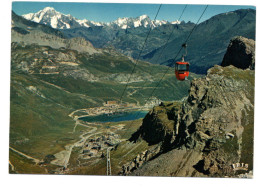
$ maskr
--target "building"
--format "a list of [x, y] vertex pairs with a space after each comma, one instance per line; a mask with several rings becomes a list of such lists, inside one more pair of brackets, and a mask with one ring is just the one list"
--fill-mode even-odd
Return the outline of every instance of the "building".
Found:
[[106, 104], [109, 105], [117, 105], [119, 103], [116, 101], [106, 101]]

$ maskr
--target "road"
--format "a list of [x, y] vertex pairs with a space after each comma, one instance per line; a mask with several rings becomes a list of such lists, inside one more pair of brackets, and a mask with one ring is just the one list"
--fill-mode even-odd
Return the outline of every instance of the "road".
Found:
[[9, 162], [10, 167], [11, 165], [11, 170], [14, 171], [15, 171], [14, 165], [10, 162], [10, 159]]
[[15, 152], [24, 157], [31, 160], [37, 164], [41, 161], [40, 160], [32, 157], [15, 149], [9, 146], [9, 150], [10, 149]]

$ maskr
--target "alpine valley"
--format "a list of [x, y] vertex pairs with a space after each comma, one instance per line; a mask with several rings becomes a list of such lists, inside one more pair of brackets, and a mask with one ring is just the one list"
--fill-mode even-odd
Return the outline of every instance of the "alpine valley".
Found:
[[[108, 174], [107, 163], [109, 154], [112, 167], [112, 175], [157, 175], [161, 176], [234, 177], [253, 170], [252, 161], [252, 154], [254, 103], [254, 70], [255, 9], [242, 9], [217, 15], [197, 25], [188, 43], [188, 55], [186, 60], [191, 63], [189, 81], [178, 81], [172, 68], [173, 58], [195, 25], [191, 22], [158, 20], [153, 20], [146, 15], [133, 18], [120, 18], [109, 23], [97, 22], [85, 19], [81, 20], [57, 11], [50, 6], [38, 12], [21, 15], [12, 12], [11, 47], [10, 151], [9, 158], [9, 173], [74, 174], [103, 175]], [[233, 172], [231, 165], [238, 162], [247, 163], [247, 171]], [[235, 57], [242, 62], [228, 60], [239, 54], [244, 56]], [[98, 117], [100, 121], [88, 121], [88, 119]], [[149, 38], [143, 47], [147, 34], [151, 30]], [[171, 156], [175, 158], [171, 163], [166, 160]], [[156, 173], [158, 165], [165, 166]], [[220, 124], [221, 128], [215, 128], [213, 124]], [[223, 170], [222, 166], [227, 168], [229, 172]], [[244, 61], [249, 63], [243, 67]]]

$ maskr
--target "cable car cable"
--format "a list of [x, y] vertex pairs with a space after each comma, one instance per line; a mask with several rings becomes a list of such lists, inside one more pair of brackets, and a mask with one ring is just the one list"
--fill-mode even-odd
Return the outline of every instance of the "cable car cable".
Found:
[[[191, 31], [184, 43], [186, 45], [191, 35], [197, 26], [197, 25], [201, 19], [205, 12], [208, 7], [208, 5], [207, 5], [199, 18], [197, 22]], [[159, 81], [149, 97], [148, 98], [147, 100], [151, 99], [149, 98], [152, 97], [154, 92], [161, 82], [162, 80], [165, 76], [169, 70], [172, 66], [171, 64], [166, 70], [165, 72]], [[178, 52], [173, 60], [173, 62], [175, 61], [182, 49], [183, 49], [184, 45], [182, 45]]]
[[[133, 68], [131, 72], [125, 87], [120, 97], [119, 103], [120, 101], [120, 103], [122, 102], [122, 98], [126, 90], [128, 85], [133, 73], [134, 73], [134, 71], [138, 63], [138, 61], [142, 53], [146, 43], [151, 32], [152, 28], [151, 26], [150, 28], [144, 42], [140, 52], [137, 59], [136, 58], [136, 63], [135, 63]], [[157, 12], [155, 17], [154, 20], [155, 21], [158, 15], [162, 5], [161, 3], [160, 5]]]
[[[163, 52], [167, 45], [173, 33], [174, 29], [172, 29], [172, 30], [166, 42], [166, 43], [162, 49], [161, 52], [158, 57], [156, 61], [157, 63], [158, 61], [163, 53]], [[185, 5], [184, 9], [183, 9], [181, 14], [178, 20], [180, 20], [181, 19], [183, 14], [187, 7], [187, 5]]]
[[[167, 45], [173, 33], [174, 29], [172, 29], [172, 30], [166, 42], [166, 43], [162, 49], [161, 52], [158, 57], [156, 61], [157, 63], [159, 59], [163, 53], [163, 52]], [[187, 7], [187, 5], [185, 5], [184, 9], [183, 9], [181, 14], [178, 20], [180, 20], [181, 19], [184, 12]]]
[[[132, 71], [126, 85], [122, 94], [119, 101], [121, 102], [123, 95], [127, 87], [131, 77], [134, 72], [135, 69], [138, 63], [138, 61], [144, 48], [145, 44], [146, 43], [151, 31], [151, 27], [150, 29], [145, 40], [142, 48], [139, 54], [138, 59], [137, 59], [133, 69], [132, 70]], [[148, 98], [145, 103], [146, 104], [147, 102], [152, 96], [154, 92], [159, 85], [162, 80], [168, 71], [171, 66], [170, 65], [167, 69], [167, 70], [159, 81], [158, 83], [152, 92], [152, 93]], [[202, 16], [205, 12], [208, 6], [208, 4], [200, 17], [198, 21], [194, 27], [186, 40], [185, 44], [188, 40], [195, 28]], [[155, 21], [157, 17], [159, 12], [162, 5], [161, 3], [158, 9], [157, 13], [154, 19]], [[183, 47], [184, 46], [182, 46], [175, 57], [174, 60], [175, 62], [175, 60], [179, 54]], [[186, 5], [185, 8], [182, 13], [181, 15], [181, 17], [183, 13], [186, 8]], [[135, 117], [138, 117], [140, 113], [139, 111], [139, 114]], [[117, 111], [117, 107], [116, 109], [115, 113]], [[132, 121], [131, 125], [133, 123]], [[168, 43], [168, 40], [167, 41]], [[111, 122], [110, 123], [111, 125]]]
[[[158, 87], [162, 80], [165, 76], [171, 67], [172, 65], [168, 67], [163, 75], [159, 81], [156, 86], [153, 90], [149, 97], [147, 98], [145, 103], [144, 106], [153, 95], [157, 87]], [[208, 5], [207, 5], [199, 18], [197, 22], [191, 31], [184, 43], [185, 44], [187, 43], [191, 35], [197, 26], [197, 25], [201, 19], [205, 12], [208, 7]], [[173, 61], [174, 62], [180, 53], [183, 48], [183, 44], [177, 53]], [[139, 112], [135, 118], [139, 116], [140, 114], [140, 112]], [[133, 123], [132, 121], [131, 125]]]
[[[172, 36], [174, 29], [175, 28], [173, 28], [167, 40], [166, 41], [166, 42], [161, 51], [161, 52], [155, 62], [157, 62], [158, 62], [162, 55], [167, 45], [170, 40], [170, 39]], [[185, 10], [186, 10], [187, 6], [186, 4], [185, 7], [184, 7], [178, 20], [181, 20], [182, 17]], [[148, 78], [144, 83], [143, 85], [144, 85], [148, 82]], [[156, 64], [158, 63], [154, 63]], [[151, 74], [153, 74], [152, 72]]]
[[[157, 63], [158, 61], [163, 53], [163, 52], [165, 49], [172, 36], [174, 29], [174, 27], [173, 27], [170, 34], [165, 43], [161, 51], [161, 52], [156, 60]], [[188, 5], [185, 5], [185, 6], [182, 11], [178, 19], [176, 20], [179, 21], [180, 21]], [[147, 85], [145, 84], [149, 81], [147, 80], [146, 79], [143, 85]], [[141, 88], [144, 89], [144, 87]], [[137, 115], [138, 117], [138, 112]]]
[[[128, 79], [127, 83], [120, 97], [119, 104], [122, 102], [122, 99], [128, 85], [132, 75], [133, 74], [136, 67], [138, 63], [138, 61], [140, 57], [145, 45], [147, 41], [149, 36], [152, 29], [152, 27], [150, 27], [150, 28], [147, 35], [142, 47], [142, 48], [139, 54], [135, 64]], [[154, 19], [154, 23], [155, 22], [161, 8], [162, 4], [161, 3], [157, 11], [156, 15]], [[118, 109], [119, 108], [116, 108], [114, 113], [116, 113]], [[111, 124], [111, 123], [112, 122], [108, 123]]]
[[191, 35], [197, 26], [199, 22], [204, 14], [208, 7], [208, 6], [207, 4], [204, 10], [199, 18], [197, 22], [191, 31], [189, 35], [184, 43], [185, 45], [187, 43]]

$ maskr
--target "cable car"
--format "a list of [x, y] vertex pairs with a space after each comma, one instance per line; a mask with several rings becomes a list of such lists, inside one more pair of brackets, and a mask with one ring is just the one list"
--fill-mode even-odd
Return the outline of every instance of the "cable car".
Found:
[[187, 79], [189, 75], [189, 63], [187, 62], [176, 62], [175, 67], [175, 74], [177, 79], [183, 81], [183, 80], [187, 80]]
[[176, 62], [175, 67], [175, 74], [177, 79], [181, 81], [185, 80], [189, 80], [186, 78], [188, 78], [189, 74], [189, 65], [190, 65], [189, 63], [184, 61], [184, 58], [187, 54], [187, 48], [186, 50], [187, 44], [185, 43], [181, 46], [185, 49], [185, 53], [182, 57], [182, 61], [180, 62]]

